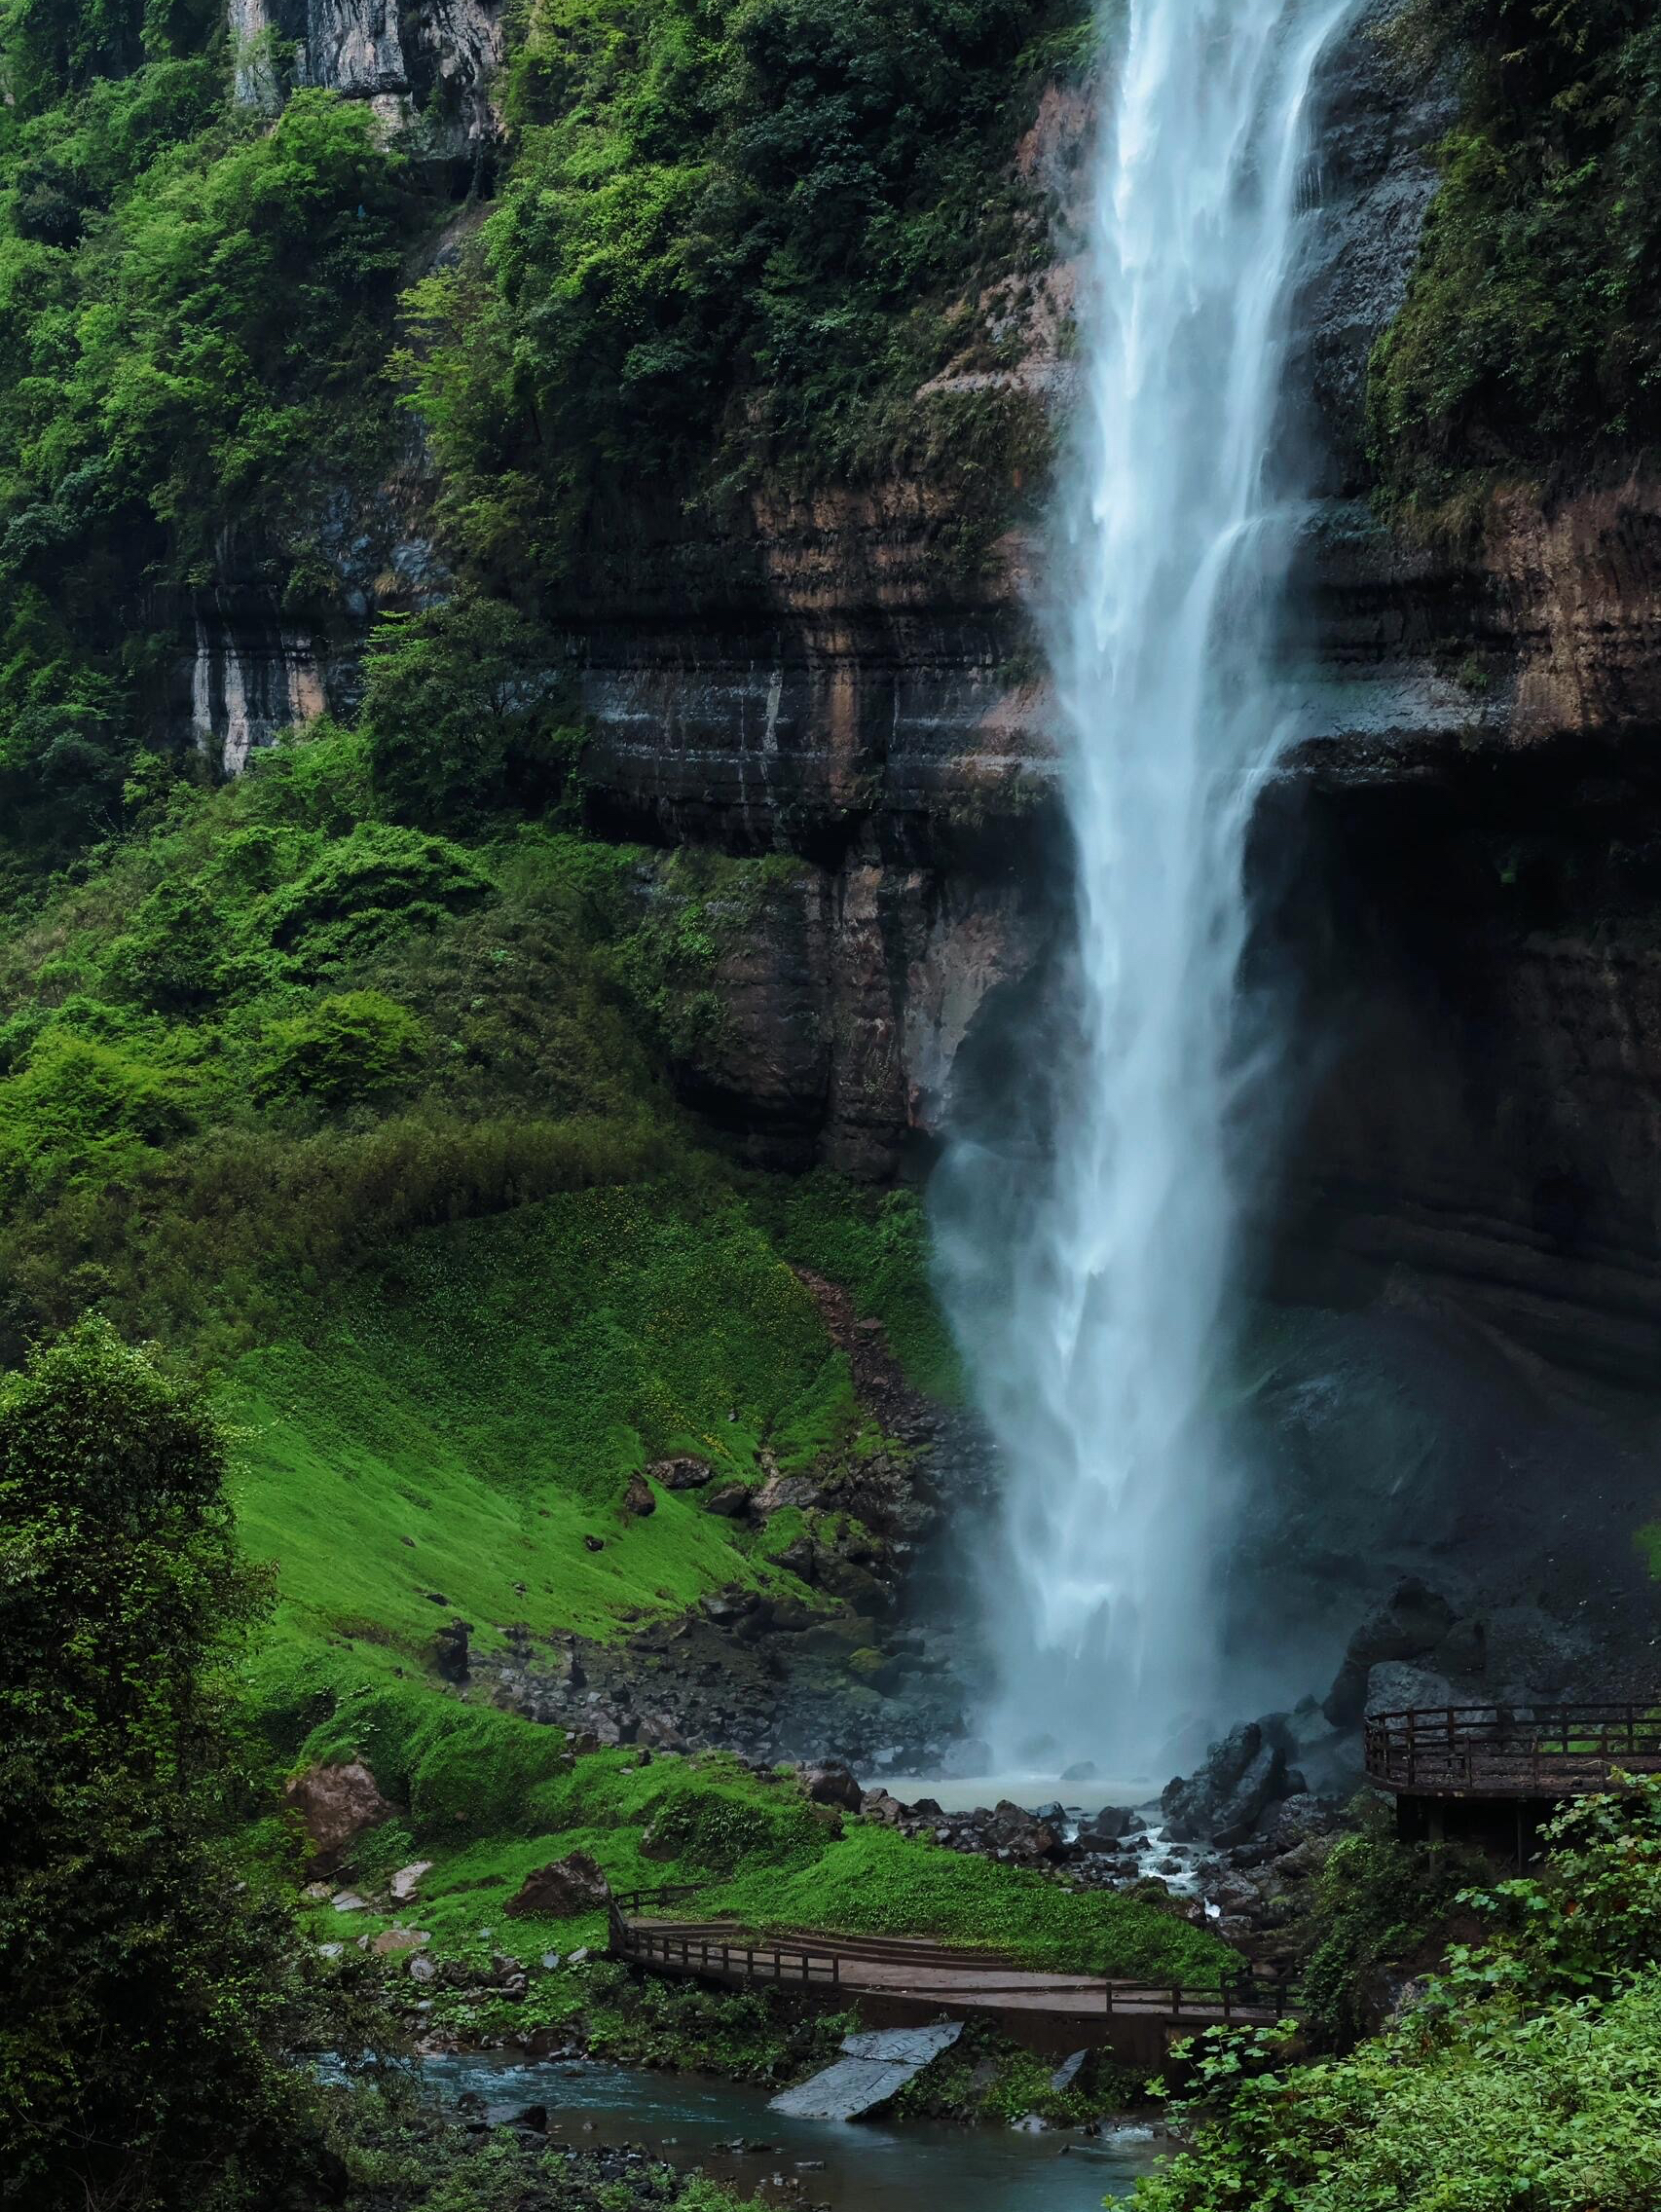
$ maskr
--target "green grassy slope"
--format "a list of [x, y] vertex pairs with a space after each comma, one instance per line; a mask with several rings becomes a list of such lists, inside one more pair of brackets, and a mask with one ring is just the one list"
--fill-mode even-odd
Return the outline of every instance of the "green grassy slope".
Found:
[[[929, 1936], [1004, 1952], [1037, 1967], [1210, 1983], [1233, 1954], [1213, 1937], [1155, 1902], [1106, 1892], [1073, 1893], [1043, 1875], [904, 1838], [877, 1824], [827, 1815], [785, 1777], [758, 1778], [719, 1753], [652, 1758], [628, 1751], [570, 1759], [555, 1733], [494, 1714], [425, 1712], [403, 1684], [363, 1682], [360, 1692], [311, 1735], [308, 1754], [365, 1756], [386, 1790], [410, 1806], [409, 1821], [366, 1844], [358, 1864], [367, 1876], [390, 1871], [403, 1854], [435, 1860], [416, 1904], [397, 1917], [430, 1934], [435, 1954], [484, 1965], [495, 1948], [526, 1957], [606, 1942], [605, 1916], [504, 1918], [504, 1908], [532, 1870], [575, 1851], [592, 1855], [619, 1890], [694, 1885], [687, 1913], [731, 1918], [737, 1928]], [[319, 1936], [338, 1936], [342, 1919], [323, 1904], [312, 1923]], [[549, 2018], [533, 2003], [503, 2017], [522, 2030]], [[351, 1915], [353, 1934], [393, 1925], [388, 1915]], [[555, 2008], [569, 2000], [550, 1988], [541, 1994]]]
[[672, 1100], [664, 1066], [725, 941], [784, 863], [645, 853], [497, 813], [461, 840], [433, 837], [381, 818], [359, 737], [325, 726], [219, 790], [175, 789], [130, 831], [37, 888], [0, 925], [0, 1323], [12, 1350], [92, 1306], [214, 1378], [243, 1440], [238, 1502], [248, 1544], [278, 1567], [278, 1641], [321, 1644], [349, 1636], [424, 1668], [441, 1598], [489, 1642], [508, 1621], [604, 1636], [644, 1615], [681, 1609], [709, 1588], [775, 1573], [695, 1499], [664, 1493], [649, 1519], [620, 1511], [629, 1475], [683, 1451], [741, 1478], [858, 1449], [863, 1425], [847, 1368], [790, 1262], [830, 1272], [886, 1319], [925, 1382], [944, 1377], [950, 1357], [927, 1293], [922, 1219], [913, 1199], [877, 1200], [823, 1175], [785, 1188], [714, 1156]]
[[232, 1372], [227, 1397], [245, 1438], [237, 1504], [247, 1542], [279, 1565], [284, 1633], [367, 1635], [420, 1658], [438, 1620], [461, 1611], [490, 1644], [500, 1622], [605, 1637], [628, 1621], [683, 1608], [709, 1588], [768, 1578], [698, 1494], [657, 1491], [656, 1512], [635, 1519], [620, 1507], [627, 1476], [657, 1458], [685, 1452], [735, 1477], [757, 1480], [762, 1444], [780, 1445], [785, 1465], [844, 1434], [856, 1417], [844, 1363], [830, 1348], [813, 1303], [738, 1199], [651, 1186], [572, 1194], [484, 1222], [415, 1236], [332, 1297], [313, 1338], [245, 1354]]

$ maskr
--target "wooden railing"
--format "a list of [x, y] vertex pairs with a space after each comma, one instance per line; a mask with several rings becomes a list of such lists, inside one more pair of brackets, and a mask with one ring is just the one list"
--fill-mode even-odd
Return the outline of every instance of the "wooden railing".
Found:
[[[1302, 2009], [1303, 1988], [1291, 1979], [1289, 1970], [1270, 1970], [1243, 1961], [1240, 1967], [1224, 1974], [1219, 1994], [1225, 2021], [1242, 2012], [1260, 2017], [1266, 2011], [1278, 2021]], [[1197, 1992], [1181, 1991], [1189, 2010], [1195, 2009], [1199, 2002]]]
[[1550, 1798], [1621, 1788], [1619, 1777], [1661, 1772], [1661, 1714], [1652, 1703], [1570, 1704], [1535, 1707], [1524, 1714], [1475, 1705], [1415, 1710], [1375, 1715], [1365, 1723], [1365, 1757], [1368, 1776], [1384, 1787], [1401, 1791]]
[[[732, 1982], [768, 1982], [832, 1989], [858, 1988], [871, 1978], [861, 1968], [918, 1966], [930, 1977], [914, 1994], [946, 2006], [954, 2002], [953, 1975], [961, 1981], [960, 2001], [979, 2003], [997, 2009], [996, 1976], [1011, 1974], [1042, 1981], [1042, 1973], [996, 1955], [956, 1950], [905, 1938], [765, 1936], [713, 1923], [682, 1925], [631, 1921], [631, 1912], [684, 1900], [699, 1894], [693, 1888], [619, 1893], [609, 1903], [611, 1955], [648, 1969]], [[1216, 1987], [1106, 1980], [1102, 1985], [1106, 2012], [1200, 2022], [1281, 2019], [1298, 2009], [1301, 1993], [1286, 1975], [1242, 1960]], [[1092, 1977], [1057, 1975], [1054, 2009], [1076, 2012]], [[906, 1989], [886, 1978], [876, 1986], [904, 1996]]]
[[630, 1924], [620, 1908], [620, 1900], [613, 1899], [609, 1913], [611, 1953], [615, 1956], [661, 1972], [680, 1972], [725, 1980], [793, 1982], [807, 1986], [840, 1986], [840, 1955], [812, 1947], [747, 1939], [736, 1930], [731, 1936]]

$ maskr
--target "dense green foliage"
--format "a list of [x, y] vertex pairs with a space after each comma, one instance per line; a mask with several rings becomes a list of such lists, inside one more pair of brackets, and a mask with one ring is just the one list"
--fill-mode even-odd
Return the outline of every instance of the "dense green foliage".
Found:
[[243, 1801], [217, 1663], [261, 1606], [262, 1583], [240, 1564], [222, 1490], [225, 1444], [203, 1402], [92, 1322], [0, 1384], [0, 1951], [6, 1961], [8, 2002], [0, 2021], [0, 2201], [37, 2212], [120, 2204], [136, 2212], [239, 2205], [315, 2169], [319, 2129], [304, 2078], [285, 2062], [324, 2032], [316, 1982], [293, 1948], [287, 1912], [228, 1844]]
[[513, 16], [501, 98], [510, 123], [494, 211], [459, 225], [434, 276], [432, 246], [450, 217], [436, 170], [361, 102], [291, 89], [276, 54], [255, 68], [278, 109], [237, 105], [224, 12], [203, 0], [11, 0], [0, 18], [0, 878], [124, 828], [173, 759], [137, 762], [148, 730], [178, 716], [179, 673], [203, 598], [280, 614], [304, 636], [340, 637], [387, 588], [357, 532], [395, 464], [399, 384], [430, 433], [459, 598], [376, 637], [364, 721], [383, 804], [396, 819], [446, 829], [503, 804], [537, 812], [568, 792], [576, 745], [533, 587], [566, 575], [597, 507], [656, 495], [717, 497], [738, 471], [868, 472], [907, 443], [980, 488], [990, 529], [1020, 459], [1046, 437], [1032, 403], [1011, 386], [932, 387], [944, 367], [994, 368], [1016, 355], [1022, 288], [1049, 252], [1010, 157], [1079, 0], [936, 0], [901, 13], [870, 0], [547, 0]]
[[68, 1320], [92, 1298], [129, 1327], [232, 1348], [282, 1332], [289, 1287], [351, 1265], [404, 1229], [499, 1209], [558, 1190], [637, 1178], [684, 1156], [646, 1026], [615, 970], [637, 925], [634, 887], [646, 857], [511, 826], [469, 847], [374, 818], [361, 739], [323, 735], [264, 757], [238, 785], [213, 793], [177, 786], [139, 833], [105, 849], [0, 936], [0, 1185], [9, 1197], [0, 1248], [11, 1339]]
[[1339, 2060], [1289, 2065], [1280, 2033], [1206, 2037], [1187, 2149], [1136, 2194], [1150, 2212], [1646, 2212], [1661, 2191], [1661, 1975], [1654, 1965], [1661, 1933], [1661, 1784], [1649, 1781], [1638, 1799], [1589, 1798], [1559, 1817], [1543, 1871], [1465, 1894], [1465, 1903], [1489, 1923], [1486, 1942], [1453, 1946], [1445, 1965], [1383, 2036]]
[[1388, 1808], [1377, 1808], [1366, 1826], [1340, 1839], [1320, 1870], [1311, 1916], [1312, 1946], [1301, 1976], [1306, 2001], [1302, 2018], [1326, 2046], [1349, 2045], [1385, 2006], [1391, 1982], [1415, 1957], [1439, 1957], [1458, 1895], [1486, 1869], [1479, 1854], [1457, 1845], [1414, 1846], [1399, 1841], [1392, 1831]]
[[1387, 502], [1427, 520], [1509, 476], [1541, 479], [1627, 465], [1661, 435], [1661, 28], [1647, 0], [1415, 0], [1396, 35], [1435, 54], [1456, 43], [1466, 53], [1461, 121], [1442, 150], [1442, 179], [1406, 304], [1375, 353], [1370, 408], [1373, 449]]
[[438, 828], [478, 821], [510, 807], [541, 815], [563, 795], [580, 751], [580, 730], [572, 724], [558, 682], [549, 673], [546, 635], [509, 604], [463, 594], [415, 617], [388, 616], [372, 638], [362, 717], [374, 794], [383, 808], [396, 818]]
[[617, 467], [666, 486], [709, 485], [711, 459], [728, 484], [769, 462], [806, 474], [866, 469], [906, 445], [1007, 474], [1011, 438], [1043, 439], [1028, 403], [1009, 392], [917, 395], [947, 363], [994, 367], [1003, 356], [975, 304], [985, 285], [1044, 266], [1050, 248], [1008, 173], [1015, 134], [1031, 104], [1046, 33], [1081, 15], [1067, 0], [923, 0], [900, 10], [876, 0], [537, 0], [511, 66], [508, 98], [518, 128], [513, 171], [471, 257], [416, 291], [413, 313], [428, 344], [411, 365], [450, 475], [446, 511], [459, 535], [487, 570], [558, 573], [569, 562], [573, 534]]
[[[0, 655], [0, 809], [11, 839], [56, 850], [128, 818], [128, 772], [145, 717], [156, 713], [185, 639], [158, 616], [157, 586], [203, 584], [226, 557], [272, 594], [315, 599], [322, 579], [315, 545], [321, 486], [383, 465], [392, 395], [381, 381], [402, 253], [415, 214], [398, 155], [384, 144], [367, 110], [314, 92], [296, 95], [271, 129], [225, 105], [221, 35], [203, 52], [150, 58], [123, 81], [93, 80], [82, 91], [70, 56], [59, 101], [0, 128], [0, 574], [8, 606]], [[0, 65], [10, 73], [36, 11], [15, 9], [0, 36]]]

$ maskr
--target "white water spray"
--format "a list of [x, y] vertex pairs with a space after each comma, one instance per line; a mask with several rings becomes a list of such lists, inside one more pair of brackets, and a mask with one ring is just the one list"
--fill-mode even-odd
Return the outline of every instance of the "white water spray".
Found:
[[1089, 1756], [1117, 1777], [1150, 1776], [1182, 1722], [1211, 1717], [1218, 1689], [1217, 1583], [1235, 1453], [1220, 1366], [1240, 1203], [1238, 1158], [1254, 1065], [1235, 1013], [1246, 923], [1241, 861], [1246, 823], [1283, 726], [1272, 663], [1288, 546], [1284, 482], [1270, 484], [1285, 329], [1309, 178], [1308, 111], [1314, 65], [1356, 0], [1128, 0], [1113, 37], [1118, 68], [1098, 160], [1083, 321], [1083, 420], [1067, 465], [1050, 637], [1077, 867], [1076, 950], [1064, 992], [1071, 1030], [1049, 1126], [1033, 1148], [962, 1131], [944, 1169], [944, 1275], [977, 1389], [1003, 1454], [1009, 1503], [989, 1601], [1002, 1681], [992, 1726], [1003, 1760], [1038, 1766]]

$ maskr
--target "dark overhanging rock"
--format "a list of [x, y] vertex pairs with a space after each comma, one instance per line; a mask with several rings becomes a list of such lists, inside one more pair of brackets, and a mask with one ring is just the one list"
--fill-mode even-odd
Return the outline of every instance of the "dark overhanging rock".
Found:
[[1400, 1582], [1387, 1601], [1374, 1611], [1351, 1636], [1340, 1671], [1321, 1710], [1334, 1726], [1350, 1726], [1360, 1719], [1368, 1700], [1368, 1677], [1374, 1668], [1385, 1663], [1418, 1661], [1438, 1648], [1455, 1625], [1456, 1611], [1447, 1599], [1414, 1576]]

